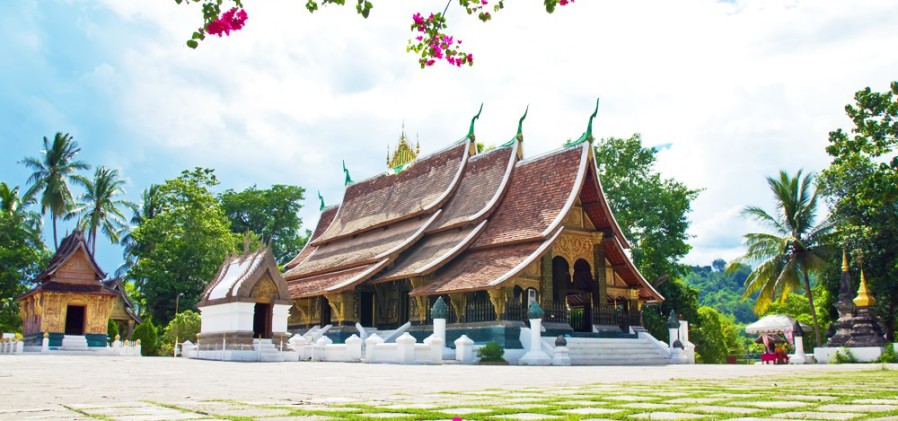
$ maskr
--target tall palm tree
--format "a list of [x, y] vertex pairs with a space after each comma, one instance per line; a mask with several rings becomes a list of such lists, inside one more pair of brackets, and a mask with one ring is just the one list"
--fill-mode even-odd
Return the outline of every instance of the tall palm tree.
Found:
[[0, 210], [9, 214], [17, 215], [24, 220], [30, 229], [32, 229], [37, 237], [42, 227], [42, 222], [39, 214], [31, 211], [25, 210], [25, 206], [29, 205], [34, 203], [33, 199], [28, 197], [20, 198], [18, 194], [19, 190], [18, 186], [11, 188], [4, 182], [0, 182]]
[[88, 232], [88, 241], [91, 245], [92, 253], [96, 250], [97, 231], [101, 230], [112, 243], [118, 243], [123, 230], [127, 230], [126, 218], [122, 211], [126, 208], [136, 209], [136, 204], [121, 198], [125, 193], [123, 188], [125, 181], [119, 177], [118, 171], [101, 166], [95, 170], [94, 179], [82, 181], [85, 191], [80, 197], [81, 202], [78, 207], [72, 210], [69, 217], [77, 215], [80, 220], [80, 228]]
[[160, 185], [152, 184], [141, 193], [141, 202], [139, 206], [133, 209], [134, 213], [130, 221], [130, 226], [126, 233], [122, 236], [121, 241], [124, 248], [123, 253], [124, 261], [115, 272], [116, 276], [123, 276], [134, 265], [137, 253], [139, 253], [138, 246], [131, 235], [133, 228], [139, 226], [159, 213], [162, 209], [161, 197], [159, 193]]
[[822, 271], [829, 257], [836, 255], [839, 251], [828, 241], [834, 225], [826, 219], [815, 226], [817, 196], [812, 186], [813, 174], [802, 175], [801, 170], [792, 178], [785, 171], [781, 171], [778, 178], [768, 177], [767, 181], [774, 195], [776, 207], [775, 216], [758, 207], [750, 206], [744, 209], [743, 215], [751, 218], [774, 233], [752, 233], [744, 235], [748, 248], [745, 255], [734, 260], [727, 268], [728, 272], [735, 271], [739, 264], [757, 265], [745, 281], [744, 300], [753, 294], [759, 292], [754, 311], [760, 315], [777, 297], [783, 302], [791, 291], [803, 289], [809, 302], [818, 347], [823, 344], [810, 285], [809, 273], [818, 273]]
[[58, 249], [57, 230], [57, 219], [68, 213], [72, 206], [74, 201], [69, 185], [69, 180], [76, 180], [85, 181], [83, 177], [77, 174], [77, 170], [86, 170], [90, 168], [88, 164], [74, 158], [81, 149], [70, 135], [57, 132], [51, 144], [47, 137], [43, 138], [44, 147], [42, 159], [27, 157], [21, 162], [27, 167], [34, 171], [26, 182], [31, 186], [26, 193], [25, 197], [33, 197], [37, 192], [41, 193], [40, 200], [41, 214], [45, 214], [49, 209], [53, 222], [54, 247]]

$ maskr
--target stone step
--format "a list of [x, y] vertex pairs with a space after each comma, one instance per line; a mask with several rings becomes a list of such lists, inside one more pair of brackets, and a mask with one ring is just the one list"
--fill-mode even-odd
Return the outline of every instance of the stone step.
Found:
[[63, 337], [61, 349], [68, 351], [88, 351], [88, 344], [85, 336], [77, 335], [66, 335]]

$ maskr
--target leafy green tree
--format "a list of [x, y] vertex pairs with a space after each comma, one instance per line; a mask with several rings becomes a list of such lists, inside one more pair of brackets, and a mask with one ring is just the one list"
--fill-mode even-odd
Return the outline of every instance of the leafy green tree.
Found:
[[152, 356], [157, 355], [159, 346], [158, 334], [157, 329], [153, 322], [151, 317], [147, 317], [143, 322], [134, 329], [131, 335], [131, 340], [134, 341], [141, 340], [141, 354], [144, 356]]
[[113, 319], [108, 319], [107, 328], [107, 333], [108, 341], [112, 341], [120, 334], [117, 323]]
[[83, 185], [86, 191], [80, 197], [82, 202], [69, 214], [73, 217], [77, 216], [80, 220], [81, 228], [88, 232], [88, 241], [91, 246], [92, 253], [96, 252], [97, 231], [102, 230], [103, 234], [114, 244], [118, 243], [123, 230], [127, 230], [126, 218], [123, 213], [124, 208], [135, 208], [136, 204], [120, 197], [126, 193], [123, 188], [125, 181], [119, 177], [118, 171], [101, 166], [95, 170], [94, 179], [83, 179]]
[[708, 364], [721, 364], [725, 362], [726, 358], [730, 351], [729, 344], [724, 327], [726, 320], [722, 315], [713, 308], [703, 306], [698, 309], [698, 320], [690, 327], [690, 341], [694, 343], [696, 347], [696, 358], [697, 362]]
[[744, 299], [758, 292], [755, 307], [756, 313], [763, 313], [775, 298], [784, 301], [790, 292], [803, 289], [808, 299], [814, 327], [817, 347], [822, 345], [822, 337], [811, 290], [810, 273], [821, 273], [827, 267], [827, 259], [837, 255], [837, 250], [831, 245], [829, 236], [834, 226], [828, 219], [814, 226], [817, 208], [817, 194], [813, 190], [813, 175], [809, 174], [802, 177], [802, 170], [792, 177], [782, 170], [778, 178], [768, 177], [767, 181], [774, 195], [777, 208], [773, 216], [757, 206], [748, 206], [743, 213], [774, 233], [749, 233], [744, 236], [748, 247], [746, 254], [732, 261], [727, 270], [735, 271], [739, 264], [758, 264], [745, 281]]
[[731, 273], [720, 270], [726, 266], [726, 262], [721, 259], [716, 259], [711, 266], [693, 266], [691, 272], [683, 279], [687, 284], [699, 291], [699, 305], [711, 307], [722, 313], [732, 314], [739, 323], [750, 323], [756, 321], [757, 317], [752, 310], [752, 305], [740, 299], [743, 289], [743, 285], [752, 269], [746, 265], [740, 265]]
[[9, 332], [18, 332], [22, 328], [16, 297], [28, 291], [28, 282], [41, 271], [49, 256], [40, 235], [41, 218], [34, 212], [26, 210], [22, 200], [18, 195], [18, 188], [11, 188], [5, 183], [0, 183], [0, 331]]
[[68, 182], [77, 180], [82, 183], [86, 180], [75, 172], [79, 170], [86, 170], [90, 168], [88, 164], [74, 158], [81, 149], [70, 135], [57, 132], [52, 143], [44, 136], [43, 141], [44, 147], [42, 159], [27, 157], [21, 163], [34, 171], [26, 182], [31, 186], [25, 194], [25, 198], [31, 198], [40, 191], [41, 196], [39, 201], [42, 215], [49, 209], [53, 222], [54, 247], [58, 247], [57, 228], [57, 218], [64, 217], [75, 203]]
[[[898, 248], [894, 247], [898, 234], [898, 148], [898, 82], [892, 82], [889, 91], [875, 92], [868, 87], [854, 94], [855, 104], [844, 107], [854, 126], [848, 134], [841, 129], [831, 132], [826, 150], [833, 159], [831, 165], [822, 172], [820, 178], [820, 192], [825, 198], [837, 227], [837, 236], [846, 248], [854, 252], [854, 263], [863, 258], [863, 268], [869, 285], [878, 299], [877, 310], [883, 321], [888, 339], [894, 342], [898, 317]], [[854, 277], [858, 266], [853, 264]]]
[[304, 199], [304, 189], [298, 186], [274, 185], [268, 189], [259, 189], [254, 186], [239, 193], [229, 189], [219, 196], [224, 211], [230, 222], [232, 232], [240, 234], [247, 232], [252, 232], [261, 236], [263, 241], [271, 244], [274, 256], [280, 264], [286, 263], [300, 251], [308, 239], [310, 232], [301, 232], [302, 219], [298, 215]]
[[185, 340], [190, 340], [195, 341], [196, 335], [200, 332], [201, 324], [200, 314], [197, 311], [187, 310], [178, 314], [165, 328], [162, 338], [163, 342], [169, 344], [174, 343], [176, 339], [181, 342]]
[[692, 329], [700, 320], [698, 313], [699, 306], [698, 301], [699, 291], [687, 285], [681, 279], [674, 279], [657, 286], [658, 291], [665, 297], [665, 301], [659, 305], [645, 306], [642, 314], [644, 327], [656, 338], [662, 341], [667, 341], [669, 333], [666, 324], [668, 315], [672, 309], [685, 320], [691, 323]]
[[131, 235], [131, 227], [139, 226], [148, 220], [152, 218], [161, 211], [161, 202], [159, 192], [159, 185], [152, 184], [141, 193], [141, 201], [137, 208], [133, 210], [133, 215], [130, 221], [130, 227], [126, 231], [122, 237], [121, 242], [123, 246], [123, 263], [116, 271], [116, 276], [123, 276], [128, 273], [130, 269], [134, 264], [138, 254], [139, 254], [138, 245]]
[[159, 212], [132, 230], [136, 260], [129, 273], [129, 278], [137, 282], [147, 305], [146, 312], [164, 324], [173, 316], [177, 296], [181, 293], [180, 306], [185, 309], [194, 309], [205, 286], [212, 279], [226, 254], [233, 250], [239, 238], [230, 232], [228, 220], [210, 189], [218, 183], [213, 170], [197, 168], [193, 171], [184, 171], [180, 177], [166, 181], [158, 190]]
[[612, 138], [604, 139], [595, 146], [596, 159], [601, 183], [613, 212], [627, 238], [631, 242], [634, 262], [646, 278], [653, 282], [664, 276], [673, 277], [684, 275], [688, 269], [678, 261], [690, 251], [687, 231], [689, 222], [686, 216], [691, 209], [691, 203], [700, 191], [690, 189], [674, 179], [663, 179], [654, 168], [656, 149], [643, 147], [641, 136], [636, 134], [627, 139]]

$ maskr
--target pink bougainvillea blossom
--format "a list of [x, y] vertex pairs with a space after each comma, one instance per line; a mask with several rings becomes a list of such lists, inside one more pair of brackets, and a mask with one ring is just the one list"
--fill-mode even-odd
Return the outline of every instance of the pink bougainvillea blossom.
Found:
[[219, 18], [207, 24], [205, 28], [207, 33], [211, 35], [217, 35], [221, 38], [223, 34], [229, 36], [231, 31], [236, 31], [242, 29], [247, 19], [247, 14], [245, 10], [240, 8], [233, 8], [221, 14]]

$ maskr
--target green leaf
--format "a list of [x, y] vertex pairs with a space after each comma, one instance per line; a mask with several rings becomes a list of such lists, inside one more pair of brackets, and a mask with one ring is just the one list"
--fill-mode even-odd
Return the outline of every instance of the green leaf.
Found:
[[192, 49], [196, 49], [198, 47], [199, 43], [195, 40], [192, 39], [187, 41], [187, 46]]

